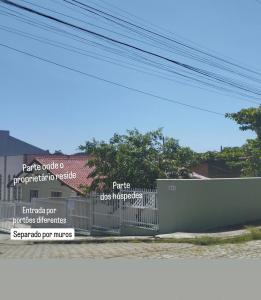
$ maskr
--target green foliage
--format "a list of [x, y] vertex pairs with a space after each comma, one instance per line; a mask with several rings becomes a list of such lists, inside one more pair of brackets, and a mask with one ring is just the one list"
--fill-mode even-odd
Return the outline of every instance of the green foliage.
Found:
[[258, 139], [261, 140], [261, 105], [257, 108], [252, 108], [243, 109], [236, 113], [227, 113], [225, 116], [237, 122], [240, 126], [239, 128], [244, 131], [247, 130], [251, 130], [256, 132], [257, 136]]
[[244, 161], [242, 171], [243, 174], [250, 176], [261, 176], [261, 140], [257, 139], [252, 139], [254, 140], [247, 140], [247, 143], [242, 146], [242, 150], [244, 157]]
[[257, 108], [253, 108], [243, 109], [236, 113], [227, 113], [226, 117], [231, 119], [237, 122], [240, 126], [239, 128], [244, 131], [246, 130], [250, 130], [254, 131], [257, 135], [257, 139], [250, 139], [241, 147], [231, 147], [225, 148], [220, 152], [207, 152], [201, 158], [209, 161], [214, 160], [219, 160], [225, 162], [228, 167], [232, 170], [235, 169], [239, 169], [242, 176], [261, 176], [261, 105]]
[[81, 150], [88, 154], [90, 158], [87, 164], [91, 167], [95, 167], [91, 175], [93, 182], [89, 190], [90, 191], [102, 189], [106, 191], [110, 189], [113, 181], [122, 182], [129, 182], [133, 187], [146, 188], [154, 188], [156, 183], [156, 179], [161, 178], [188, 178], [192, 168], [198, 163], [198, 156], [189, 148], [180, 146], [177, 140], [168, 137], [164, 137], [161, 129], [143, 134], [136, 129], [132, 130], [128, 130], [126, 135], [115, 134], [108, 142], [95, 140], [89, 141], [84, 145], [80, 146]]
[[200, 158], [204, 161], [212, 162], [217, 161], [221, 161], [225, 163], [225, 164], [232, 173], [238, 169], [242, 176], [246, 176], [255, 177], [261, 176], [261, 143], [257, 138], [252, 140], [248, 140], [242, 147], [229, 147], [225, 148], [220, 152], [208, 152], [203, 154]]
[[205, 246], [219, 245], [230, 244], [238, 244], [247, 242], [255, 240], [261, 240], [261, 232], [260, 228], [248, 228], [245, 234], [227, 237], [216, 237], [209, 235], [203, 235], [198, 237], [192, 238], [162, 238], [154, 240], [154, 242], [159, 243], [189, 243], [194, 245]]

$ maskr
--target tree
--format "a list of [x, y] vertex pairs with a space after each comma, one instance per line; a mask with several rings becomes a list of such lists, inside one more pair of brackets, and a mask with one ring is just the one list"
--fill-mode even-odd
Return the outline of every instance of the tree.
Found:
[[244, 131], [249, 130], [255, 131], [256, 135], [257, 133], [257, 137], [261, 142], [261, 105], [257, 108], [251, 108], [243, 109], [236, 113], [227, 113], [225, 116], [237, 122], [240, 126], [239, 128]]
[[219, 160], [225, 162], [228, 167], [232, 168], [240, 169], [241, 174], [244, 176], [261, 176], [261, 105], [257, 108], [251, 108], [243, 109], [236, 113], [228, 113], [224, 116], [235, 121], [240, 125], [240, 130], [244, 131], [248, 130], [252, 130], [256, 133], [257, 137], [256, 139], [250, 139], [241, 147], [230, 147], [224, 148], [224, 150], [220, 152], [209, 152], [204, 155], [205, 158]]
[[240, 172], [242, 176], [255, 176], [253, 177], [261, 176], [261, 142], [257, 139], [250, 139], [241, 147], [228, 147], [224, 148], [221, 152], [208, 152], [202, 155], [202, 160], [206, 160], [210, 162], [224, 162], [226, 166], [230, 169], [231, 173], [236, 173]]
[[60, 150], [55, 150], [53, 154], [54, 155], [64, 155], [62, 151]]
[[161, 178], [184, 178], [189, 177], [192, 167], [197, 164], [197, 155], [191, 149], [180, 146], [177, 140], [164, 136], [161, 129], [143, 134], [136, 129], [132, 130], [128, 130], [126, 135], [115, 134], [108, 142], [95, 140], [87, 141], [85, 145], [80, 146], [80, 149], [90, 156], [87, 165], [94, 168], [90, 176], [94, 179], [89, 191], [97, 190], [101, 189], [106, 190], [110, 190], [112, 186], [113, 181], [130, 183], [132, 187], [141, 188], [154, 188], [156, 185], [156, 179]]
[[249, 176], [254, 176], [256, 177], [261, 176], [261, 140], [257, 138], [258, 139], [252, 139], [247, 140], [247, 143], [242, 146], [242, 151], [244, 155], [244, 162], [242, 166], [242, 174]]

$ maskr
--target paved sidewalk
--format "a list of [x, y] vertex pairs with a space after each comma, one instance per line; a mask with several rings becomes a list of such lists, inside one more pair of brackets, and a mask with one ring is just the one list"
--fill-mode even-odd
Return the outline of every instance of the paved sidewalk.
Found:
[[[53, 241], [51, 242], [11, 241], [8, 234], [0, 233], [0, 258], [9, 258], [7, 259], [19, 258], [103, 258], [162, 258], [166, 259], [171, 258], [261, 258], [261, 240], [251, 241], [246, 243], [236, 244], [229, 244], [205, 246], [196, 245], [185, 243], [167, 243], [163, 241], [159, 243], [153, 242], [154, 238], [150, 236], [130, 237], [102, 237], [78, 236], [75, 240], [62, 242]], [[156, 236], [157, 239], [172, 238], [193, 238], [205, 236], [216, 237], [229, 237], [238, 236], [247, 233], [247, 230], [227, 231], [229, 232], [195, 234], [189, 233], [176, 233]]]
[[9, 240], [9, 234], [0, 233], [0, 241], [7, 240]]
[[237, 259], [246, 258], [261, 258], [261, 241], [253, 241], [241, 244], [231, 244], [211, 246], [201, 246], [189, 244], [165, 243], [130, 243], [123, 242], [115, 243], [101, 243], [67, 244], [55, 244], [43, 243], [39, 244], [7, 243], [0, 243], [0, 259], [14, 259], [18, 258], [27, 259], [32, 259], [36, 258], [40, 259], [51, 258], [65, 258], [69, 259], [76, 258], [97, 258], [101, 259], [120, 258], [151, 258], [170, 259], [177, 258], [181, 259], [194, 258], [233, 258]]
[[[89, 243], [113, 241], [121, 242], [130, 242], [134, 240], [145, 241], [150, 241], [155, 239], [168, 239], [175, 238], [173, 239], [195, 238], [199, 238], [205, 236], [219, 238], [223, 238], [234, 237], [246, 234], [249, 231], [246, 229], [241, 229], [239, 230], [227, 231], [223, 232], [209, 233], [189, 233], [179, 232], [167, 234], [161, 234], [154, 236], [107, 236], [103, 237], [95, 236], [76, 236], [74, 240], [63, 242], [66, 243], [71, 243], [75, 244], [84, 242]], [[0, 240], [9, 240], [9, 234], [0, 233]], [[61, 242], [53, 241], [49, 243], [63, 243]], [[255, 228], [261, 229], [261, 227], [257, 227]], [[27, 242], [22, 241], [25, 243]]]

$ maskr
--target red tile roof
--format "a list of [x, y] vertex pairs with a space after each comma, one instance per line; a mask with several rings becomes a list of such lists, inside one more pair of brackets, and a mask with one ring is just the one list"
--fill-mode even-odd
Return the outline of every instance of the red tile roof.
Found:
[[76, 179], [65, 179], [59, 180], [77, 192], [82, 193], [81, 185], [88, 186], [92, 183], [92, 178], [87, 178], [94, 169], [86, 166], [87, 160], [87, 156], [78, 156], [56, 155], [58, 156], [52, 155], [48, 155], [46, 156], [40, 156], [34, 157], [34, 161], [42, 165], [46, 165], [54, 163], [58, 163], [58, 164], [62, 163], [64, 167], [56, 169], [49, 170], [49, 172], [55, 175], [59, 174], [63, 174], [72, 172], [76, 174]]

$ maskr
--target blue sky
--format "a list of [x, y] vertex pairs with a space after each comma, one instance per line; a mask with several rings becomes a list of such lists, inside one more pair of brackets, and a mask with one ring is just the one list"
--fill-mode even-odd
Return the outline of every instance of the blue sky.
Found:
[[[171, 136], [179, 140], [182, 145], [188, 146], [197, 151], [218, 150], [222, 146], [241, 146], [247, 139], [255, 136], [250, 132], [241, 132], [235, 123], [222, 117], [209, 114], [158, 100], [79, 75], [32, 59], [0, 47], [0, 92], [1, 106], [0, 129], [10, 130], [12, 135], [42, 148], [51, 150], [60, 149], [67, 153], [75, 152], [78, 146], [93, 137], [106, 140], [112, 136], [114, 132], [123, 133], [128, 129], [137, 128], [143, 132], [163, 127], [165, 135]], [[106, 0], [108, 2], [167, 29], [208, 49], [223, 56], [230, 57], [234, 60], [261, 71], [261, 20], [261, 4], [254, 0], [230, 0], [214, 1], [200, 0], [196, 1], [188, 0], [179, 1], [169, 0], [158, 1], [140, 0], [125, 1], [115, 0]], [[227, 96], [218, 94], [124, 69], [48, 46], [0, 30], [0, 42], [93, 74], [166, 97], [178, 100], [188, 104], [200, 106], [223, 113], [237, 111], [252, 104]], [[34, 33], [39, 31], [0, 14], [0, 24], [10, 26]], [[54, 1], [33, 1], [48, 7], [58, 9]]]

